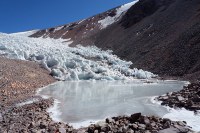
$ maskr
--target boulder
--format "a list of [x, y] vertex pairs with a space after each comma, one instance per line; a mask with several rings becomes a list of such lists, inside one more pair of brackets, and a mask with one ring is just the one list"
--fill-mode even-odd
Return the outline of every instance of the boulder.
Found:
[[133, 123], [137, 121], [139, 121], [137, 120], [141, 117], [141, 113], [134, 113], [136, 114], [132, 114], [130, 118], [130, 122]]

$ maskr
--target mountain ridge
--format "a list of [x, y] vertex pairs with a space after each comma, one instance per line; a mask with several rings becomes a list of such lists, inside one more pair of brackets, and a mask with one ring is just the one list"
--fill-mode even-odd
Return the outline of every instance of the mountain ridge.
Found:
[[59, 26], [46, 29], [40, 30], [29, 37], [41, 37], [46, 38], [48, 37], [56, 39], [60, 38], [65, 39], [71, 39], [73, 42], [71, 46], [74, 46], [78, 44], [87, 45], [94, 45], [94, 41], [92, 37], [94, 35], [99, 32], [99, 31], [116, 22], [120, 20], [120, 19], [127, 10], [139, 0], [137, 0], [117, 7], [104, 12], [82, 20], [64, 25]]

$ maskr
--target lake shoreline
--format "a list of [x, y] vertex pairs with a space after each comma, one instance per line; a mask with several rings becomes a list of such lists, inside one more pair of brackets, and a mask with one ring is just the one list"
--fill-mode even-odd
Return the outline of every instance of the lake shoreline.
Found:
[[[29, 73], [31, 66], [35, 66], [36, 63], [32, 62], [15, 60], [0, 58], [0, 60], [4, 62], [0, 64], [0, 66], [4, 65], [2, 69], [6, 67], [6, 71], [11, 72], [15, 76], [10, 76], [3, 73], [3, 79], [9, 80], [14, 79], [15, 81], [19, 77], [25, 78], [21, 75], [25, 72], [28, 72], [29, 79], [28, 77], [27, 81], [21, 80], [20, 81], [21, 84], [9, 84], [14, 86], [10, 88], [6, 85], [4, 89], [0, 90], [2, 91], [1, 96], [2, 94], [1, 100], [0, 127], [0, 132], [20, 132], [24, 133], [31, 132], [70, 132], [83, 132], [87, 130], [89, 132], [96, 125], [92, 125], [87, 128], [79, 129], [77, 130], [67, 124], [60, 122], [54, 122], [47, 111], [47, 109], [53, 105], [53, 99], [44, 99], [35, 95], [37, 89], [50, 84], [56, 81], [49, 75], [47, 71], [39, 67], [39, 65], [32, 70], [33, 73]], [[34, 101], [33, 103], [27, 104], [20, 106], [16, 106], [17, 104], [25, 102], [32, 99], [36, 99], [39, 101]], [[140, 131], [144, 131], [144, 125], [140, 125], [134, 130]], [[120, 116], [115, 118], [119, 120], [123, 119], [131, 119], [131, 116], [127, 117]], [[30, 87], [22, 87], [26, 82]], [[12, 71], [12, 69], [15, 70], [15, 68], [18, 68], [17, 71]], [[39, 71], [41, 73], [37, 73], [35, 70]], [[140, 117], [145, 118], [141, 114]], [[36, 76], [38, 80], [34, 79]], [[8, 66], [14, 66], [10, 68]], [[34, 80], [30, 80], [32, 77]], [[20, 93], [20, 96], [16, 95]], [[151, 120], [151, 117], [147, 118]], [[97, 128], [100, 130], [106, 130]], [[16, 67], [18, 65], [21, 67]], [[22, 64], [25, 68], [21, 66]], [[43, 77], [39, 78], [37, 76]], [[28, 81], [33, 81], [29, 83]], [[2, 83], [7, 83], [6, 81]], [[100, 128], [105, 128], [104, 126]], [[172, 129], [169, 130], [174, 130], [174, 128]], [[2, 79], [1, 77], [1, 81], [3, 81]], [[96, 126], [94, 129], [96, 130]], [[19, 89], [16, 88], [19, 87]], [[162, 118], [157, 118], [160, 119]], [[172, 122], [168, 120], [170, 122]]]

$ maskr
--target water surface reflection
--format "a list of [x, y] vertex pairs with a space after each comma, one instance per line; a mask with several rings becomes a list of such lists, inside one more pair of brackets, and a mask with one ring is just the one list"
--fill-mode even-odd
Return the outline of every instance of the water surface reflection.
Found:
[[53, 85], [51, 85], [44, 89], [40, 91], [40, 95], [47, 95], [59, 100], [58, 109], [61, 112], [60, 117], [62, 121], [72, 123], [80, 122], [88, 120], [96, 120], [103, 119], [109, 116], [115, 116], [127, 114], [131, 114], [137, 112], [141, 112], [147, 115], [155, 115], [162, 116], [167, 113], [166, 109], [156, 104], [156, 105], [151, 102], [152, 96], [162, 95], [168, 92], [180, 90], [183, 86], [185, 82], [175, 81], [160, 81], [156, 83], [149, 84], [138, 81], [131, 82], [119, 81], [114, 82], [102, 81], [94, 81], [96, 82], [88, 81], [81, 81], [77, 82], [59, 82]]

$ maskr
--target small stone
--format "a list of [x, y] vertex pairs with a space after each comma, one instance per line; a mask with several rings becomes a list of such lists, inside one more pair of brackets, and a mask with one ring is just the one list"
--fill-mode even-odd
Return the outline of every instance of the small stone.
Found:
[[153, 122], [150, 124], [152, 127], [156, 126], [156, 124], [157, 123]]
[[124, 126], [122, 129], [122, 131], [123, 133], [127, 132], [127, 127]]
[[106, 132], [108, 132], [110, 130], [108, 126], [103, 126], [102, 128], [101, 126], [101, 131]]
[[95, 130], [94, 133], [99, 133], [99, 131], [97, 130]]
[[114, 121], [112, 118], [107, 118], [106, 121], [106, 123], [110, 123]]
[[43, 129], [39, 130], [35, 133], [45, 133], [45, 130]]
[[196, 102], [200, 102], [200, 98], [198, 97], [196, 97], [191, 99], [193, 100], [191, 101]]
[[41, 122], [39, 126], [41, 130], [42, 129], [45, 129], [47, 126], [46, 122]]
[[167, 96], [163, 96], [159, 98], [159, 99], [164, 101], [170, 98]]
[[154, 133], [158, 133], [158, 130], [153, 130], [150, 132]]
[[146, 125], [144, 124], [138, 124], [139, 127], [137, 128], [144, 130], [146, 127]]
[[200, 96], [200, 92], [199, 90], [196, 94], [199, 96]]
[[186, 99], [181, 96], [177, 96], [177, 99], [180, 101], [184, 101]]
[[95, 129], [94, 125], [90, 125], [87, 130], [88, 132], [89, 133], [95, 132], [94, 131], [94, 127]]
[[166, 123], [167, 121], [171, 121], [171, 120], [167, 118], [163, 118], [163, 123]]
[[129, 127], [130, 128], [134, 130], [138, 128], [138, 125], [136, 124], [130, 124]]
[[133, 133], [135, 132], [131, 129], [130, 129], [126, 132], [129, 133]]
[[183, 122], [181, 121], [180, 121], [178, 121], [178, 125], [183, 126], [187, 125]]
[[152, 133], [148, 130], [147, 130], [143, 133]]
[[150, 122], [151, 121], [147, 118], [144, 118], [144, 122], [145, 124], [149, 124]]
[[170, 121], [166, 121], [163, 126], [165, 128], [169, 128], [171, 124]]
[[37, 131], [38, 130], [34, 129], [29, 130], [32, 132], [30, 133], [37, 133]]
[[63, 128], [59, 128], [59, 132], [62, 133], [66, 133], [66, 130]]

